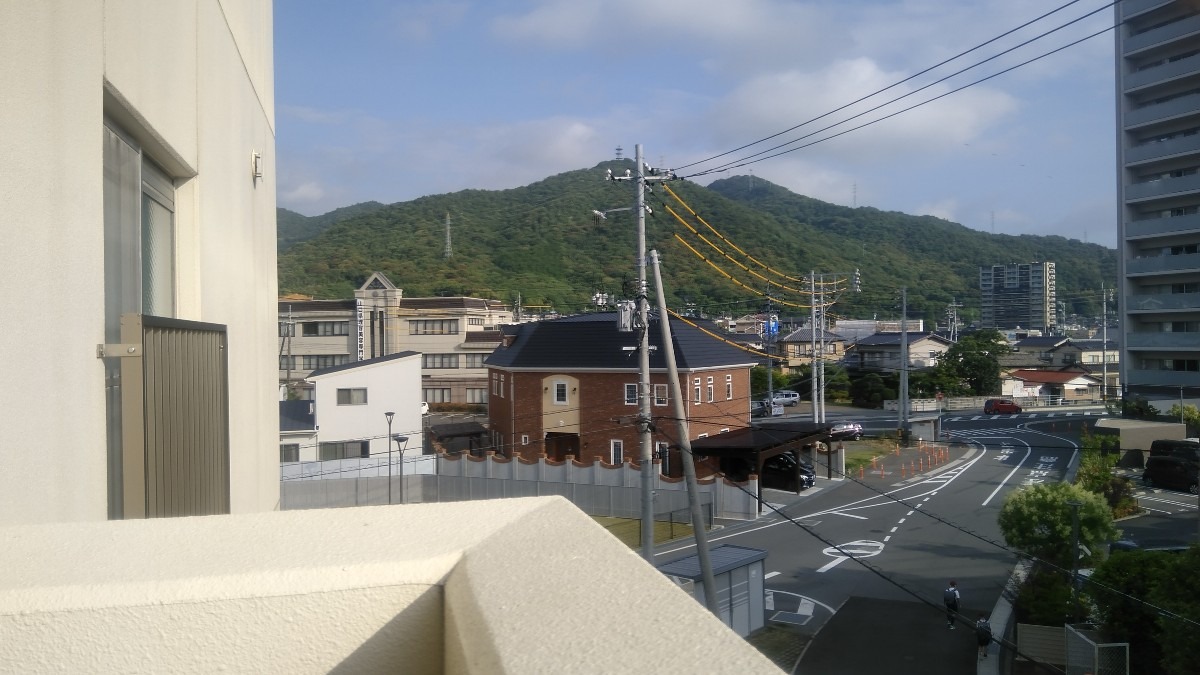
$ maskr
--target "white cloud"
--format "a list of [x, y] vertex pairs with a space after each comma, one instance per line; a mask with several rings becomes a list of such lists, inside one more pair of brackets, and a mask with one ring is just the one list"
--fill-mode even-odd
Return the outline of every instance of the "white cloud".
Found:
[[470, 8], [467, 2], [439, 2], [424, 4], [402, 2], [397, 4], [391, 12], [390, 21], [397, 38], [402, 40], [424, 42], [431, 40], [439, 30], [459, 23]]
[[325, 189], [315, 181], [307, 181], [294, 186], [280, 187], [278, 194], [278, 199], [281, 204], [313, 204], [321, 201], [326, 195]]

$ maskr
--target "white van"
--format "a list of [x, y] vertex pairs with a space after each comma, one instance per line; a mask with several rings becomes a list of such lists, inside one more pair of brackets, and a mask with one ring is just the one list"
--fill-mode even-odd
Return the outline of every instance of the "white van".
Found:
[[778, 405], [791, 406], [797, 405], [800, 401], [800, 395], [798, 392], [786, 390], [775, 391], [773, 395], [773, 402]]

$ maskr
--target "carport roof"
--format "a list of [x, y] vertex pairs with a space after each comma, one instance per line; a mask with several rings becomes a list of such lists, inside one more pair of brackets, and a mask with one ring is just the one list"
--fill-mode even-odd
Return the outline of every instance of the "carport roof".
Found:
[[741, 454], [747, 451], [761, 451], [802, 440], [820, 440], [828, 436], [832, 425], [827, 423], [796, 422], [790, 423], [769, 423], [756, 427], [749, 427], [694, 440], [691, 444], [693, 451], [701, 454], [717, 456], [724, 454]]

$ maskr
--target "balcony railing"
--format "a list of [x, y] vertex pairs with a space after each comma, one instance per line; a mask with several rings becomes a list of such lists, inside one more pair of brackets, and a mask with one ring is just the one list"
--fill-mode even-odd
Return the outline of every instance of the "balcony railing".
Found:
[[1131, 259], [1126, 262], [1126, 274], [1133, 275], [1155, 274], [1200, 271], [1200, 254], [1186, 254], [1184, 255], [1166, 255]]
[[1174, 350], [1194, 352], [1200, 352], [1200, 334], [1185, 332], [1130, 332], [1125, 335], [1125, 344], [1129, 350], [1147, 349], [1162, 350]]
[[[36, 525], [0, 529], [0, 634], [6, 672], [318, 673], [399, 672], [418, 674], [687, 672], [721, 674], [780, 673], [780, 668], [586, 515], [558, 496], [454, 503], [311, 510], [184, 518]], [[586, 646], [550, 632], [536, 639], [520, 632], [531, 626], [586, 626]], [[743, 592], [731, 612], [757, 606]], [[687, 640], [641, 638], [663, 634], [664, 627]]]
[[1156, 7], [1170, 4], [1171, 0], [1124, 0], [1121, 4], [1122, 19], [1126, 19]]
[[1184, 156], [1200, 152], [1200, 133], [1189, 136], [1183, 136], [1161, 141], [1148, 143], [1132, 147], [1126, 149], [1124, 155], [1126, 166], [1133, 166], [1138, 164], [1167, 158]]
[[1179, 294], [1150, 294], [1126, 296], [1126, 306], [1128, 311], [1140, 313], [1157, 312], [1165, 312], [1183, 310], [1200, 310], [1200, 293], [1181, 293]]
[[1123, 119], [1126, 129], [1132, 129], [1151, 124], [1181, 117], [1200, 115], [1200, 94], [1189, 94], [1160, 103], [1148, 105], [1125, 112]]
[[1200, 55], [1194, 55], [1135, 72], [1126, 74], [1122, 81], [1126, 94], [1138, 89], [1172, 80], [1190, 76], [1200, 73]]
[[1129, 370], [1127, 374], [1127, 385], [1134, 387], [1158, 386], [1163, 387], [1187, 387], [1191, 388], [1200, 387], [1200, 372], [1184, 372], [1160, 370]]
[[[1193, 16], [1128, 37], [1123, 41], [1124, 54], [1128, 55], [1153, 46], [1170, 42], [1193, 33], [1200, 31], [1200, 15]], [[1127, 10], [1131, 3], [1136, 5], [1136, 0], [1127, 0], [1124, 5]]]
[[1200, 191], [1200, 174], [1194, 174], [1177, 177], [1170, 177], [1152, 181], [1127, 185], [1125, 191], [1125, 201], [1131, 202], [1185, 193]]
[[1136, 239], [1175, 234], [1182, 234], [1192, 232], [1200, 232], [1200, 214], [1191, 214], [1182, 216], [1154, 218], [1130, 221], [1125, 224], [1125, 238], [1130, 239]]

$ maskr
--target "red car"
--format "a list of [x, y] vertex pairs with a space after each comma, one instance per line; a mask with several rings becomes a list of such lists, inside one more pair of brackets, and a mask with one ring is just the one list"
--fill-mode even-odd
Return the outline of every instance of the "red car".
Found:
[[1006, 399], [989, 399], [985, 402], [984, 409], [984, 414], [1018, 413], [1022, 412], [1022, 408], [1012, 400]]

